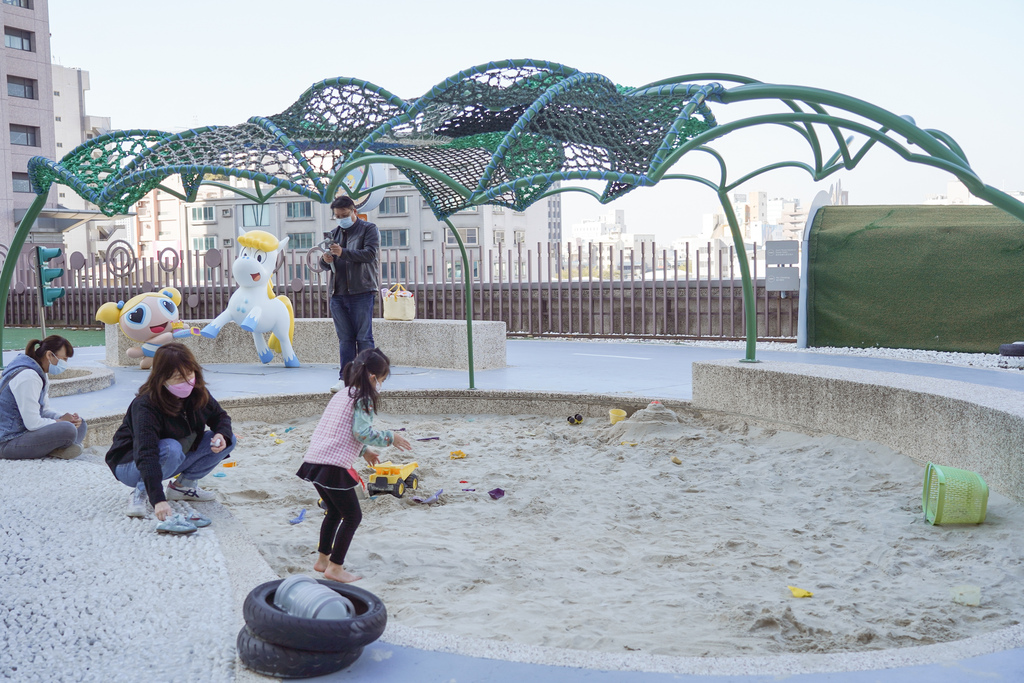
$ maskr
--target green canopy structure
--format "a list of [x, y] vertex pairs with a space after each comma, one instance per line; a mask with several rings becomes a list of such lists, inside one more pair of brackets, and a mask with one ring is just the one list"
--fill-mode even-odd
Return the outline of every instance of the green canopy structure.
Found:
[[[907, 161], [946, 170], [961, 180], [973, 194], [1024, 220], [1024, 204], [985, 183], [973, 172], [961, 147], [945, 132], [918, 128], [914, 121], [850, 96], [810, 87], [766, 84], [738, 75], [711, 73], [686, 74], [637, 87], [618, 86], [608, 77], [541, 60], [506, 60], [477, 65], [443, 80], [417, 99], [405, 100], [374, 84], [355, 78], [333, 78], [314, 84], [283, 112], [232, 126], [196, 128], [175, 134], [152, 130], [119, 130], [88, 141], [57, 161], [35, 156], [28, 165], [36, 200], [20, 224], [0, 279], [0, 318], [4, 314], [15, 261], [53, 183], [65, 185], [109, 215], [123, 212], [155, 187], [193, 202], [201, 185], [217, 185], [261, 204], [282, 188], [328, 205], [341, 190], [356, 198], [378, 188], [411, 183], [457, 239], [464, 263], [470, 389], [473, 388], [471, 271], [461, 238], [448, 219], [455, 212], [486, 203], [521, 210], [554, 193], [577, 191], [606, 204], [631, 191], [670, 179], [698, 182], [716, 193], [729, 222], [743, 282], [747, 340], [745, 361], [756, 362], [756, 325], [753, 290], [743, 239], [727, 193], [767, 171], [789, 167], [804, 169], [817, 182], [842, 169], [853, 170], [875, 144], [887, 147]], [[709, 145], [729, 133], [755, 127], [781, 127], [796, 132], [809, 146], [806, 160], [778, 161], [731, 179], [723, 156]], [[406, 178], [362, 190], [342, 185], [342, 179], [376, 162], [396, 165]], [[750, 101], [772, 102], [780, 111], [719, 123], [710, 107]], [[710, 154], [721, 171], [715, 179], [668, 172], [687, 153]], [[255, 182], [254, 194], [209, 179], [213, 176], [236, 176]], [[570, 181], [602, 181], [603, 191], [566, 184]], [[173, 191], [163, 184], [170, 176], [179, 176], [184, 192]], [[851, 133], [865, 138], [855, 150]]]

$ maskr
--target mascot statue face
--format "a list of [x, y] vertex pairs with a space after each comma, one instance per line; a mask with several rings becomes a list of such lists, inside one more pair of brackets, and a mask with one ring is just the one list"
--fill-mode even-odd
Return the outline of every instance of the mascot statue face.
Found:
[[262, 250], [260, 246], [270, 247], [270, 244], [250, 245], [246, 246], [240, 243], [239, 253], [232, 266], [232, 271], [235, 279], [241, 287], [250, 287], [257, 284], [267, 285], [270, 281], [277, 255], [280, 249], [275, 238], [273, 247], [268, 250]]
[[171, 295], [162, 293], [152, 293], [135, 297], [127, 302], [121, 310], [119, 325], [125, 335], [136, 342], [143, 343], [165, 332], [170, 332], [172, 324], [179, 320], [179, 309]]

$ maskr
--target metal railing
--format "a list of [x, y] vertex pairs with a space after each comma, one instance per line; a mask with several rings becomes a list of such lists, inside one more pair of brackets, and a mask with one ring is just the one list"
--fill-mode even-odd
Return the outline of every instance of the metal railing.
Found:
[[[733, 249], [714, 250], [707, 243], [698, 250], [688, 243], [677, 251], [644, 244], [638, 252], [596, 244], [568, 249], [561, 243], [537, 243], [535, 248], [519, 245], [467, 245], [471, 271], [474, 320], [504, 320], [510, 336], [571, 336], [611, 338], [743, 339], [746, 325], [741, 282]], [[103, 256], [74, 253], [64, 258], [65, 274], [52, 284], [66, 288], [66, 295], [45, 311], [48, 326], [98, 327], [94, 312], [106, 301], [125, 301], [140, 293], [172, 285], [182, 293], [182, 320], [212, 319], [224, 309], [236, 284], [232, 275], [234, 248], [201, 252], [164, 249], [153, 257], [137, 258], [128, 243], [113, 243]], [[385, 248], [380, 251], [382, 288], [399, 282], [415, 294], [419, 319], [465, 319], [463, 264], [459, 250], [445, 247], [415, 252], [407, 248]], [[319, 249], [285, 251], [279, 258], [274, 280], [276, 293], [288, 295], [299, 318], [328, 317], [328, 273], [318, 271]], [[749, 256], [756, 297], [757, 335], [763, 339], [794, 341], [797, 331], [798, 307], [797, 292], [768, 292], [764, 285], [763, 248], [755, 244]], [[29, 257], [21, 255], [13, 281], [4, 325], [35, 326], [39, 324], [34, 272]], [[381, 315], [379, 298], [376, 315]]]

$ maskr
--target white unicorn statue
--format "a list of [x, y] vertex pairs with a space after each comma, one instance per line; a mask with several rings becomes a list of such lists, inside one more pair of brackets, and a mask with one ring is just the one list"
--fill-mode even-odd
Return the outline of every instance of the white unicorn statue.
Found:
[[[237, 242], [240, 250], [231, 270], [239, 286], [229, 299], [228, 307], [200, 332], [203, 337], [215, 339], [225, 324], [233, 320], [244, 330], [252, 333], [255, 345], [260, 361], [265, 364], [271, 361], [276, 350], [283, 356], [285, 367], [299, 367], [300, 363], [292, 347], [294, 332], [294, 309], [287, 295], [274, 296], [272, 277], [279, 252], [286, 248], [288, 241], [287, 237], [280, 241], [274, 235], [262, 230], [246, 231], [239, 226]], [[268, 345], [262, 335], [267, 332], [271, 332]]]

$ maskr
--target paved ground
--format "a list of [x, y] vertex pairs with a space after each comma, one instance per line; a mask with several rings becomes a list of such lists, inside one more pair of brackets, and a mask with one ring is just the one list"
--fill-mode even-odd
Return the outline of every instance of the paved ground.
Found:
[[[512, 662], [403, 647], [380, 642], [368, 647], [363, 657], [349, 670], [316, 680], [341, 681], [355, 680], [440, 682], [491, 681], [526, 681], [655, 683], [670, 680], [688, 683], [730, 683], [786, 680], [801, 683], [905, 683], [922, 681], [941, 683], [1024, 681], [1024, 649], [1012, 649], [944, 663], [865, 671], [801, 674], [693, 675], [613, 671]], [[645, 344], [510, 340], [508, 344], [508, 368], [475, 372], [475, 388], [491, 390], [548, 391], [634, 395], [656, 398], [688, 399], [692, 398], [691, 365], [695, 361], [742, 357], [742, 351], [717, 348]], [[222, 365], [207, 367], [207, 381], [216, 397], [305, 392], [328, 388], [337, 378], [337, 367], [315, 364], [292, 370], [278, 366]], [[818, 354], [810, 352], [761, 351], [758, 359], [839, 366], [931, 377], [1024, 392], [1024, 373], [959, 367], [929, 363]], [[100, 392], [52, 399], [54, 409], [78, 412], [84, 417], [122, 412], [146, 375], [141, 370], [115, 368], [115, 385]], [[467, 372], [397, 367], [387, 389], [468, 388]], [[102, 365], [105, 353], [101, 347], [77, 348], [72, 365]], [[5, 364], [15, 355], [9, 352], [4, 354]]]

